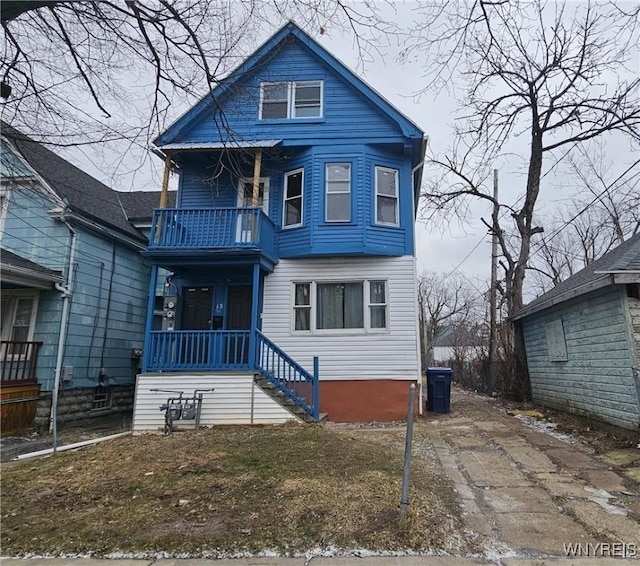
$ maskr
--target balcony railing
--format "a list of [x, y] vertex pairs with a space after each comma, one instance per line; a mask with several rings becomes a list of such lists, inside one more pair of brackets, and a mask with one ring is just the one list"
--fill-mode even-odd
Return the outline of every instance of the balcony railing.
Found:
[[269, 217], [259, 208], [215, 208], [213, 209], [156, 209], [154, 215], [149, 246], [149, 250], [172, 249], [243, 249], [260, 251], [273, 256], [275, 252], [275, 226]]
[[37, 376], [36, 372], [39, 352], [43, 342], [0, 341], [0, 363], [1, 381], [2, 385], [17, 385], [37, 382]]
[[143, 372], [211, 371], [238, 370], [257, 371], [314, 419], [319, 420], [319, 380], [318, 358], [314, 356], [314, 368], [311, 374], [259, 331], [208, 331], [174, 330], [172, 331], [151, 331], [146, 341], [143, 367]]
[[144, 372], [180, 371], [233, 370], [253, 368], [253, 362], [250, 357], [250, 331], [208, 331], [175, 330], [171, 331], [154, 331], [150, 333], [144, 356]]

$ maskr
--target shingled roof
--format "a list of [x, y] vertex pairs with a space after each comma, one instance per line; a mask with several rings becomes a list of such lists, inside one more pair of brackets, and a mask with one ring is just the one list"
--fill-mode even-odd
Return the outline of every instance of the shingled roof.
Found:
[[37, 142], [2, 121], [2, 136], [9, 140], [31, 167], [59, 197], [67, 202], [72, 212], [104, 225], [107, 225], [133, 238], [143, 241], [144, 237], [140, 233], [128, 220], [117, 192], [99, 181]]
[[[118, 194], [129, 221], [134, 222], [142, 222], [151, 221], [154, 209], [159, 207], [161, 191], [138, 191], [136, 192], [119, 192]], [[177, 191], [168, 191], [167, 208], [175, 208]]]
[[639, 272], [638, 278], [640, 282], [640, 233], [638, 233], [567, 279], [561, 282], [552, 289], [526, 305], [512, 317], [515, 321], [552, 306], [588, 292], [608, 285], [612, 283], [611, 274], [629, 272]]

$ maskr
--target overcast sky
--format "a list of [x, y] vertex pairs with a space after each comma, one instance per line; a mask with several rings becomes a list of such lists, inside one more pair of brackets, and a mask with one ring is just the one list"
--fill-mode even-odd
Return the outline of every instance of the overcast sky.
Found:
[[[431, 147], [438, 152], [446, 150], [452, 139], [452, 127], [457, 106], [453, 96], [445, 92], [436, 98], [433, 94], [416, 95], [424, 86], [424, 61], [398, 65], [396, 57], [400, 48], [397, 44], [385, 47], [383, 57], [369, 50], [368, 54], [373, 59], [362, 64], [352, 37], [333, 28], [329, 23], [323, 35], [318, 35], [315, 30], [307, 30], [315, 39], [424, 130], [429, 137]], [[480, 220], [481, 215], [489, 219], [489, 210], [477, 206], [462, 227], [454, 219], [443, 232], [442, 226], [429, 225], [419, 217], [416, 226], [418, 268], [447, 273], [458, 270], [473, 279], [489, 280], [490, 244], [486, 229]], [[123, 154], [110, 163], [118, 167], [119, 176], [107, 173], [104, 164], [97, 164], [93, 157], [77, 150], [71, 155], [74, 162], [119, 191], [142, 188], [159, 190], [162, 164], [159, 159], [148, 160], [140, 167], [140, 151], [129, 151], [123, 146]], [[509, 169], [500, 168], [500, 189], [502, 201], [514, 202], [523, 191], [524, 177], [517, 155], [512, 159]], [[388, 13], [402, 26], [410, 27], [415, 17], [414, 3], [395, 3], [396, 11]], [[549, 203], [568, 194], [558, 188], [569, 183], [544, 179], [545, 184], [553, 185], [553, 190], [546, 188], [541, 193], [542, 204]], [[256, 37], [254, 48], [278, 30], [281, 24], [274, 23], [270, 29], [264, 28], [262, 37]], [[527, 136], [516, 147], [516, 153], [527, 155]], [[176, 118], [189, 107], [185, 100], [183, 107], [172, 107], [172, 113]], [[128, 174], [135, 171], [136, 175]]]

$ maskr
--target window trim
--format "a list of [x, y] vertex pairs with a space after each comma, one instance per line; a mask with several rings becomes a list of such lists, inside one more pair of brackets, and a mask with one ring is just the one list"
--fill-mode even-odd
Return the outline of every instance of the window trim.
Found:
[[[352, 223], [352, 184], [353, 186], [352, 177], [352, 162], [325, 162], [325, 223], [335, 224], [342, 223]], [[328, 212], [329, 208], [328, 203], [330, 194], [333, 195], [337, 194], [342, 195], [347, 194], [349, 197], [349, 218], [347, 219], [330, 220], [328, 217]], [[348, 166], [348, 191], [333, 192], [329, 193], [329, 167], [334, 165]]]
[[[284, 175], [283, 190], [283, 202], [282, 225], [282, 229], [290, 229], [304, 226], [304, 183], [305, 179], [304, 170], [304, 166], [287, 172]], [[300, 213], [300, 222], [295, 224], [286, 224], [286, 210], [287, 202], [293, 198], [300, 198], [301, 202]], [[288, 185], [287, 181], [289, 177], [294, 175], [301, 172], [301, 193], [299, 197], [287, 197]]]
[[[320, 79], [312, 79], [303, 81], [264, 81], [260, 83], [260, 95], [258, 119], [262, 121], [293, 120], [301, 121], [308, 120], [316, 120], [324, 118], [324, 80]], [[265, 87], [270, 85], [287, 85], [287, 107], [286, 116], [275, 118], [267, 118], [263, 117], [263, 113], [265, 98]], [[318, 85], [320, 89], [320, 97], [317, 116], [296, 116], [296, 99], [295, 94], [297, 85], [304, 86]]]
[[[376, 165], [374, 171], [375, 180], [374, 181], [375, 187], [374, 210], [374, 223], [379, 226], [396, 227], [400, 226], [399, 178], [399, 170], [400, 169], [386, 166], [380, 166]], [[384, 222], [378, 220], [378, 197], [389, 198], [395, 198], [396, 204], [395, 212], [396, 220], [394, 223]], [[383, 195], [378, 193], [378, 171], [387, 171], [395, 173], [395, 196]]]
[[[306, 282], [294, 281], [292, 285], [293, 290], [292, 305], [292, 330], [296, 333], [304, 333], [308, 334], [311, 333], [313, 319], [312, 321], [313, 310], [312, 306], [315, 298], [315, 293], [311, 282]], [[296, 319], [296, 311], [304, 309], [309, 309], [309, 329], [295, 329]], [[309, 288], [309, 305], [298, 305], [296, 302], [296, 289], [298, 285], [307, 285]]]
[[[390, 312], [389, 279], [377, 277], [369, 279], [365, 278], [323, 279], [312, 280], [306, 279], [291, 280], [290, 325], [290, 331], [293, 336], [309, 335], [324, 336], [342, 336], [347, 335], [362, 336], [372, 334], [390, 334]], [[323, 329], [317, 328], [317, 285], [322, 284], [345, 284], [348, 283], [363, 283], [363, 328]], [[308, 284], [310, 288], [310, 330], [295, 330], [295, 293], [296, 285]], [[382, 328], [371, 328], [371, 306], [383, 306], [379, 303], [371, 304], [370, 286], [372, 282], [385, 282], [385, 320], [386, 326]]]
[[[389, 283], [388, 279], [368, 279], [365, 292], [367, 297], [367, 301], [369, 328], [370, 333], [386, 333], [389, 329]], [[373, 307], [384, 307], [385, 313], [385, 326], [381, 328], [377, 327], [374, 328], [371, 324], [371, 311]], [[380, 282], [384, 284], [384, 293], [385, 303], [373, 303], [371, 297], [371, 284]]]
[[[32, 305], [31, 316], [28, 329], [26, 342], [33, 342], [33, 336], [35, 332], [35, 326], [37, 318], [39, 299], [40, 295], [38, 291], [14, 290], [6, 290], [2, 292], [3, 298], [9, 297], [11, 302], [10, 307], [10, 323], [7, 328], [3, 328], [0, 334], [0, 339], [4, 341], [13, 341], [11, 337], [14, 328], [17, 305], [17, 299], [32, 298]], [[26, 355], [16, 354], [8, 354], [8, 360], [9, 357], [15, 361], [26, 360]]]

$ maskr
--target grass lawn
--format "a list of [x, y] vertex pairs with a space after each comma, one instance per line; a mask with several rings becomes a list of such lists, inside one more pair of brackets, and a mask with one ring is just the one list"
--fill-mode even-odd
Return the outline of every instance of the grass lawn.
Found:
[[429, 457], [413, 459], [410, 511], [403, 523], [398, 517], [402, 469], [402, 433], [336, 427], [287, 425], [275, 427], [221, 427], [166, 436], [148, 435], [123, 438], [41, 459], [15, 462], [2, 465], [1, 522], [3, 555], [81, 553], [106, 554], [111, 552], [188, 554], [193, 557], [273, 550], [287, 555], [319, 548], [390, 550], [450, 550], [460, 543], [461, 523], [454, 493]]

